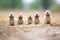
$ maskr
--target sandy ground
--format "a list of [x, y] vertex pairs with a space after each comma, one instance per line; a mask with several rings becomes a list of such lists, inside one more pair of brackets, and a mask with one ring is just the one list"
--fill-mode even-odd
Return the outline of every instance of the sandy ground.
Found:
[[[9, 13], [9, 9], [8, 11], [0, 11], [0, 40], [60, 40], [60, 21], [59, 17], [60, 19], [60, 14], [56, 12], [52, 12], [52, 22], [55, 24], [51, 25], [45, 25], [44, 23], [44, 19], [43, 15], [44, 17], [44, 12], [40, 11], [42, 12], [38, 11], [40, 14], [40, 24], [36, 25], [35, 25], [33, 21], [33, 24], [29, 25], [25, 25], [27, 24], [27, 20], [26, 22], [28, 14], [31, 13], [32, 13], [33, 17], [35, 13], [35, 11], [20, 11], [14, 10], [15, 19], [15, 23], [16, 25], [15, 26], [11, 26], [7, 25], [10, 24], [8, 22], [9, 18], [8, 20], [9, 16], [8, 18]], [[19, 13], [22, 13], [24, 18], [24, 24], [22, 25], [17, 25], [17, 16], [18, 18]]]
[[44, 25], [40, 24], [42, 25], [36, 25], [32, 24], [30, 25], [22, 25], [14, 26], [10, 26], [0, 27], [0, 40], [60, 40], [60, 26], [56, 26]]

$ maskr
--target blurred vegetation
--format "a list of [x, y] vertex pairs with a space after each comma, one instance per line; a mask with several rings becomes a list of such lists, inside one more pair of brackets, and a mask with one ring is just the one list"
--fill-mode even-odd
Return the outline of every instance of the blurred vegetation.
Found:
[[[55, 0], [34, 0], [36, 1], [28, 5], [29, 7], [29, 9], [42, 9], [40, 8], [45, 9], [49, 9], [50, 8], [52, 10], [60, 10], [60, 5], [57, 5], [55, 2]], [[15, 8], [20, 9], [24, 9], [24, 5], [22, 1], [23, 0], [0, 0], [0, 9], [15, 9], [13, 8], [17, 9]]]
[[51, 6], [52, 6], [52, 10], [56, 11], [60, 11], [60, 5], [57, 5], [54, 1]]
[[39, 9], [42, 5], [41, 4], [41, 0], [36, 0], [34, 3], [30, 4], [30, 9]]
[[22, 2], [21, 1], [23, 0], [0, 0], [0, 8], [5, 9], [6, 9], [13, 8], [11, 9], [16, 8], [23, 8]]

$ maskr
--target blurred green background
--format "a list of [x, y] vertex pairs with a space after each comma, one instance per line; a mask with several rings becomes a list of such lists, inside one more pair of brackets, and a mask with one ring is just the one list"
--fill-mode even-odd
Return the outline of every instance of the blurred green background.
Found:
[[60, 11], [60, 0], [0, 0], [0, 9], [17, 9], [30, 10], [47, 10], [50, 9], [48, 10]]

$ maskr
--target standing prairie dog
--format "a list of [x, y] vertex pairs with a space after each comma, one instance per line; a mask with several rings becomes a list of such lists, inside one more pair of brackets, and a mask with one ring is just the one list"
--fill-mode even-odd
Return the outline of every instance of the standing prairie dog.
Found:
[[28, 24], [32, 24], [32, 17], [33, 16], [29, 15], [28, 20]]
[[9, 22], [10, 26], [14, 26], [14, 16], [12, 12], [10, 12], [9, 17]]
[[35, 19], [35, 24], [39, 24], [39, 15], [37, 14], [36, 13], [35, 17], [34, 21]]
[[23, 24], [23, 19], [22, 15], [19, 15], [18, 20], [18, 24], [20, 24], [18, 25]]
[[50, 11], [46, 11], [45, 18], [45, 24], [51, 24], [51, 16]]

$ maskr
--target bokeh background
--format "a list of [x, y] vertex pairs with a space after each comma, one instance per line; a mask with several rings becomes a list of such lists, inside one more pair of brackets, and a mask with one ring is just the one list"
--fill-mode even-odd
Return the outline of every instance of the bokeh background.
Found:
[[0, 9], [14, 9], [27, 10], [46, 10], [47, 9], [55, 11], [60, 11], [60, 0], [0, 0]]

